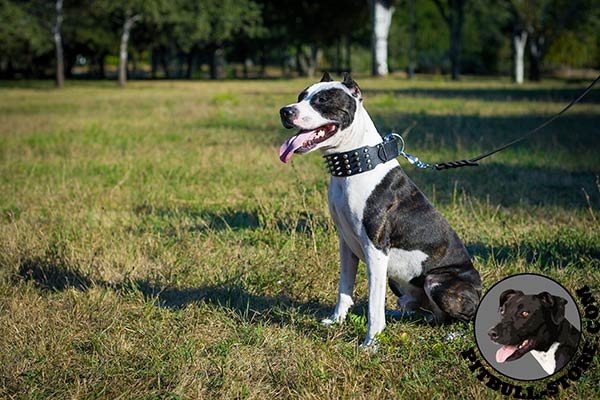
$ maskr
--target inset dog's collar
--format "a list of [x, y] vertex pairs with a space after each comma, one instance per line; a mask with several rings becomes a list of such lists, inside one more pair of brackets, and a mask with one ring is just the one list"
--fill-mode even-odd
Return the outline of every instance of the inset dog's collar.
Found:
[[398, 157], [400, 154], [396, 137], [389, 135], [384, 138], [383, 142], [374, 146], [366, 146], [345, 152], [332, 154], [324, 156], [326, 167], [332, 176], [340, 177], [356, 175], [373, 169], [378, 165], [389, 161]]

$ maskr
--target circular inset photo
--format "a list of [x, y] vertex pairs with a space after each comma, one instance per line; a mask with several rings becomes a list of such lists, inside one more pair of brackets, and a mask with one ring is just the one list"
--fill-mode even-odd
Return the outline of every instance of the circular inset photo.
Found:
[[579, 311], [573, 298], [565, 288], [553, 280], [544, 276], [533, 274], [518, 274], [504, 279], [493, 286], [482, 299], [476, 314], [474, 326], [475, 338], [481, 354], [496, 371], [512, 379], [527, 381], [543, 379], [560, 371], [576, 353], [580, 339], [581, 321]]

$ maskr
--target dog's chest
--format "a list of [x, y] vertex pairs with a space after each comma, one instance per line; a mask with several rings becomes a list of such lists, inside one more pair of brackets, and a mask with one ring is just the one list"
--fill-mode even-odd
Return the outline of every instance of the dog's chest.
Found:
[[366, 243], [367, 239], [363, 223], [364, 211], [369, 197], [375, 188], [387, 174], [389, 171], [398, 165], [396, 159], [379, 165], [373, 170], [365, 173], [343, 178], [331, 177], [328, 193], [329, 207], [333, 219], [338, 229], [339, 233], [355, 254], [364, 261], [363, 248], [361, 243]]
[[539, 351], [535, 350], [531, 350], [531, 353], [533, 356], [547, 373], [550, 374], [554, 373], [556, 366], [556, 353], [560, 344], [559, 342], [554, 342], [546, 352]]

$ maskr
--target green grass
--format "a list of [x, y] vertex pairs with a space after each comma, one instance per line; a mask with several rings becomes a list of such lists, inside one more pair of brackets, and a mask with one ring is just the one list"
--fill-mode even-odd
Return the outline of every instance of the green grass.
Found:
[[[0, 84], [0, 397], [5, 398], [393, 398], [486, 398], [493, 395], [470, 374], [458, 353], [474, 344], [469, 328], [457, 325], [434, 328], [412, 321], [390, 321], [377, 355], [358, 350], [365, 331], [366, 277], [363, 265], [358, 276], [354, 314], [347, 324], [327, 330], [317, 322], [332, 310], [336, 298], [338, 267], [336, 232], [327, 210], [327, 178], [319, 155], [296, 156], [289, 166], [278, 161], [278, 147], [288, 134], [278, 122], [278, 107], [291, 103], [308, 80], [260, 82], [131, 82], [124, 91], [109, 83], [70, 83], [60, 92], [38, 82]], [[600, 91], [596, 90], [564, 117], [523, 144], [488, 159], [478, 168], [441, 172], [419, 171], [405, 165], [406, 171], [439, 208], [466, 243], [483, 278], [486, 289], [505, 276], [522, 272], [544, 273], [573, 291], [587, 283], [599, 296], [600, 220]], [[361, 79], [365, 103], [381, 132], [410, 130], [406, 150], [429, 162], [463, 159], [512, 139], [561, 109], [582, 86], [556, 81], [516, 87], [505, 81], [468, 79], [460, 84], [438, 80]], [[560, 398], [594, 398], [600, 389], [599, 363], [597, 357], [584, 382], [561, 394]], [[441, 339], [450, 331], [463, 331], [468, 337], [447, 344]], [[394, 309], [395, 299], [388, 292], [387, 309]]]

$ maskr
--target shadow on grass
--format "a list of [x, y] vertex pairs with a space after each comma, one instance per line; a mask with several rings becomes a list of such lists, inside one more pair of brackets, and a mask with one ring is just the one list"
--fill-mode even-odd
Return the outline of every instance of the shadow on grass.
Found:
[[[408, 113], [403, 111], [400, 105], [397, 110], [386, 106], [381, 108], [376, 105], [366, 105], [380, 133], [401, 132], [410, 125], [415, 126], [405, 138], [408, 153], [416, 148], [424, 148], [445, 151], [459, 151], [463, 153], [478, 153], [495, 148], [512, 140], [547, 121], [552, 114], [531, 112], [523, 115], [489, 116], [475, 115], [466, 115], [456, 112], [439, 115], [432, 115], [425, 110], [419, 113]], [[547, 152], [559, 150], [573, 151], [575, 157], [580, 150], [590, 152], [600, 146], [600, 135], [598, 135], [598, 127], [600, 123], [600, 114], [585, 112], [574, 114], [565, 114], [537, 133], [531, 136], [511, 149], [541, 150]]]
[[481, 243], [472, 243], [465, 245], [471, 257], [479, 257], [485, 260], [493, 259], [500, 262], [510, 262], [522, 257], [535, 269], [547, 270], [551, 268], [564, 268], [570, 266], [580, 266], [584, 263], [589, 264], [593, 267], [600, 267], [600, 249], [591, 236], [575, 238], [565, 231], [565, 235], [560, 235], [556, 238], [532, 242], [525, 241], [513, 246], [491, 246]]
[[43, 290], [62, 291], [71, 288], [83, 291], [92, 286], [92, 280], [87, 277], [75, 268], [69, 266], [64, 262], [52, 254], [48, 254], [43, 257], [36, 257], [23, 260], [20, 265], [17, 273], [19, 278], [33, 282], [35, 286]]
[[[294, 321], [294, 315], [301, 315], [315, 321], [327, 317], [332, 310], [332, 305], [325, 305], [316, 300], [299, 301], [283, 293], [275, 295], [264, 295], [252, 293], [252, 289], [245, 287], [235, 278], [217, 285], [209, 285], [193, 288], [175, 288], [162, 285], [146, 279], [127, 279], [119, 283], [114, 283], [90, 278], [76, 267], [68, 264], [58, 252], [49, 252], [43, 256], [26, 259], [21, 262], [15, 279], [19, 281], [32, 282], [39, 290], [60, 291], [71, 289], [85, 291], [92, 287], [101, 287], [121, 293], [140, 292], [146, 300], [154, 302], [157, 306], [172, 309], [179, 309], [191, 304], [207, 304], [219, 307], [235, 314], [243, 321], [264, 321], [277, 324], [287, 324]], [[592, 236], [586, 235], [573, 236], [572, 232], [567, 232], [553, 239], [534, 241], [524, 241], [513, 247], [509, 246], [494, 247], [481, 243], [466, 244], [471, 256], [508, 262], [524, 256], [534, 270], [577, 266], [587, 262], [593, 267], [600, 267], [600, 249]], [[368, 306], [364, 298], [359, 300], [353, 310], [355, 314], [366, 315]], [[417, 319], [417, 323], [427, 323]]]
[[[422, 97], [441, 98], [455, 98], [474, 99], [486, 101], [529, 101], [562, 102], [567, 103], [579, 95], [592, 80], [578, 82], [582, 86], [579, 88], [556, 88], [542, 87], [534, 88], [530, 87], [524, 88], [515, 87], [499, 88], [413, 88], [390, 90], [381, 89], [365, 90], [367, 96], [382, 94], [392, 94], [396, 96]], [[584, 103], [600, 103], [600, 90], [593, 90], [581, 101]]]
[[134, 213], [140, 216], [156, 219], [159, 225], [163, 222], [171, 220], [177, 220], [183, 218], [195, 221], [187, 228], [192, 231], [203, 232], [209, 231], [269, 229], [284, 232], [294, 231], [311, 235], [316, 225], [322, 230], [327, 230], [331, 224], [312, 213], [304, 211], [288, 218], [273, 219], [263, 217], [260, 210], [234, 210], [228, 209], [217, 211], [206, 210], [188, 206], [153, 206], [146, 204], [134, 207]]
[[286, 295], [267, 296], [250, 293], [245, 287], [238, 282], [229, 281], [219, 285], [208, 285], [195, 288], [169, 288], [146, 279], [128, 279], [118, 283], [113, 283], [88, 277], [77, 268], [69, 265], [53, 254], [49, 254], [43, 257], [36, 257], [24, 260], [20, 265], [15, 277], [16, 281], [31, 282], [37, 288], [43, 291], [61, 291], [72, 289], [84, 292], [94, 287], [100, 287], [121, 293], [140, 292], [147, 301], [153, 302], [159, 307], [174, 309], [183, 308], [190, 304], [207, 304], [222, 308], [236, 314], [243, 321], [266, 321], [271, 323], [284, 324], [291, 322], [292, 314], [300, 314], [311, 318], [315, 320], [323, 318], [332, 310], [330, 306], [326, 306], [317, 301], [300, 302]]
[[[171, 288], [152, 283], [148, 280], [127, 280], [121, 283], [112, 283], [100, 280], [92, 280], [76, 269], [68, 266], [59, 261], [52, 261], [47, 258], [34, 258], [23, 261], [17, 274], [16, 280], [30, 282], [41, 291], [63, 291], [71, 288], [84, 292], [93, 287], [99, 287], [123, 294], [140, 292], [146, 300], [153, 303], [158, 307], [176, 310], [192, 304], [207, 304], [234, 314], [239, 320], [251, 323], [266, 322], [270, 324], [285, 325], [294, 324], [295, 328], [308, 334], [315, 335], [317, 322], [330, 316], [333, 311], [333, 305], [325, 305], [316, 300], [300, 302], [286, 295], [267, 296], [250, 293], [245, 287], [237, 282], [226, 282], [220, 285], [209, 285], [196, 288]], [[422, 315], [417, 313], [402, 314], [396, 310], [387, 310], [385, 319], [389, 322], [409, 322], [413, 324], [431, 326], [431, 322]], [[366, 298], [358, 299], [350, 312], [361, 317], [365, 320], [368, 313], [368, 303]], [[351, 329], [345, 333], [353, 338], [357, 335]], [[298, 315], [310, 321], [308, 323], [299, 321]], [[359, 337], [365, 332], [359, 332]], [[330, 295], [334, 299], [335, 293]]]
[[255, 229], [260, 227], [259, 217], [257, 212], [253, 212], [229, 210], [224, 210], [221, 212], [208, 211], [188, 206], [179, 206], [173, 207], [165, 206], [157, 207], [146, 204], [134, 207], [134, 211], [137, 215], [157, 217], [163, 219], [178, 218], [182, 216], [196, 220], [203, 221], [194, 227], [194, 230], [199, 230], [248, 229]]
[[590, 207], [597, 210], [600, 206], [600, 193], [596, 185], [597, 173], [591, 172], [574, 172], [566, 169], [545, 167], [528, 167], [502, 164], [488, 161], [479, 166], [452, 170], [433, 172], [429, 170], [419, 170], [401, 161], [401, 165], [409, 177], [437, 204], [442, 205], [453, 204], [456, 200], [456, 196], [464, 193], [468, 197], [491, 207], [500, 206], [506, 207], [517, 206], [557, 206], [567, 209], [584, 209]]

